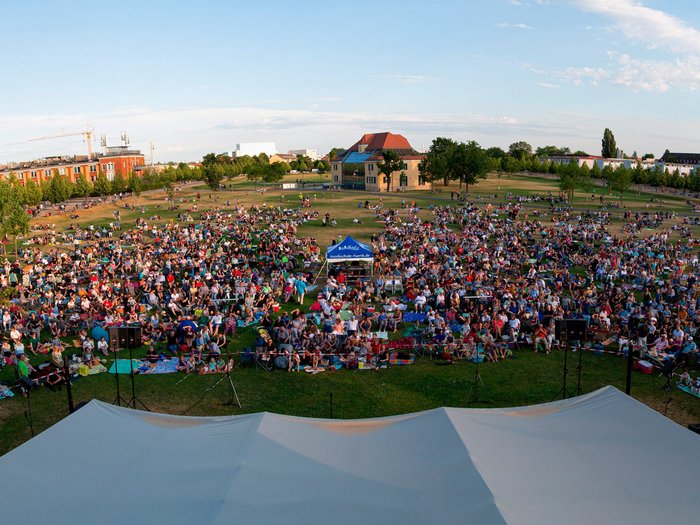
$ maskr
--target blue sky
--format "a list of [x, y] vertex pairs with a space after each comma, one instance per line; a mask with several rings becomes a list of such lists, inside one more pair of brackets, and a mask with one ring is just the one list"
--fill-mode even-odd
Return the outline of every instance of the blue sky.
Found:
[[603, 128], [610, 127], [625, 152], [699, 151], [700, 14], [691, 0], [469, 0], [324, 2], [320, 1], [133, 1], [115, 2], [57, 0], [49, 2], [0, 0], [0, 16], [4, 22], [0, 37], [0, 162], [25, 160], [46, 155], [82, 153], [86, 147], [79, 137], [27, 143], [27, 139], [93, 127], [97, 136], [106, 132], [110, 143], [117, 143], [121, 129], [129, 132], [133, 146], [147, 151], [150, 141], [156, 145], [156, 161], [199, 160], [204, 153], [231, 151], [237, 142], [276, 141], [279, 150], [314, 148], [324, 153], [334, 146], [350, 146], [364, 132], [389, 131], [404, 134], [418, 150], [439, 135], [504, 147], [523, 139], [535, 146], [552, 144], [599, 153]]

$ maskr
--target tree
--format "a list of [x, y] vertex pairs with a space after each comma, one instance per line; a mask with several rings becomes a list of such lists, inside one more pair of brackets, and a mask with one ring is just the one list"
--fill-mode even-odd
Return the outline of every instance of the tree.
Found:
[[457, 144], [453, 139], [439, 137], [433, 140], [428, 152], [419, 164], [419, 171], [421, 175], [425, 180], [432, 181], [443, 180], [444, 185], [447, 186], [453, 177], [452, 166], [450, 161], [453, 151]]
[[109, 194], [111, 186], [109, 181], [104, 173], [100, 173], [96, 179], [93, 187], [93, 191], [95, 195], [102, 196]]
[[284, 176], [288, 171], [286, 163], [278, 162], [274, 162], [264, 167], [263, 180], [266, 182], [276, 182], [282, 180]]
[[112, 181], [111, 186], [111, 193], [117, 194], [125, 192], [127, 188], [127, 182], [125, 178], [122, 173], [118, 171]]
[[460, 187], [463, 182], [466, 186], [466, 190], [468, 193], [470, 184], [476, 184], [480, 178], [486, 178], [490, 164], [489, 158], [484, 150], [474, 141], [470, 141], [466, 143], [460, 143], [453, 149], [450, 161], [452, 165], [451, 171], [454, 173], [460, 182]]
[[577, 163], [571, 162], [562, 166], [559, 172], [559, 186], [560, 190], [566, 193], [570, 204], [572, 202], [575, 190], [581, 188], [582, 178], [582, 173]]
[[615, 138], [613, 134], [609, 128], [605, 128], [602, 141], [602, 149], [601, 153], [604, 158], [617, 158], [617, 148]]
[[81, 174], [73, 186], [73, 190], [72, 194], [76, 197], [85, 197], [89, 195], [92, 190], [92, 186], [87, 179], [85, 174]]
[[546, 146], [543, 147], [538, 147], [535, 152], [536, 156], [540, 157], [563, 156], [571, 155], [571, 151], [568, 147]]
[[24, 188], [24, 204], [31, 206], [35, 206], [41, 203], [42, 199], [42, 192], [41, 187], [37, 183], [30, 179], [26, 184]]
[[652, 153], [646, 153], [642, 156], [642, 160], [650, 159], [654, 159], [655, 157], [656, 156]]
[[283, 179], [284, 176], [287, 172], [287, 167], [286, 163], [278, 162], [274, 162], [271, 164], [264, 164], [264, 165], [256, 163], [249, 166], [247, 170], [247, 178], [250, 180], [260, 180], [267, 183], [276, 182]]
[[523, 160], [529, 158], [532, 154], [532, 149], [531, 145], [523, 141], [519, 141], [514, 143], [509, 146], [509, 155], [513, 157], [518, 160]]
[[29, 226], [30, 218], [18, 200], [16, 191], [8, 182], [0, 182], [0, 237], [14, 237], [15, 251], [15, 255], [17, 255], [17, 235], [27, 235], [30, 230]]
[[128, 188], [134, 196], [138, 199], [141, 193], [143, 187], [142, 180], [135, 174], [131, 172], [128, 182]]
[[222, 164], [217, 162], [213, 164], [204, 166], [203, 171], [204, 180], [211, 189], [215, 191], [219, 189], [224, 178], [226, 174], [226, 168]]
[[393, 150], [382, 150], [379, 156], [383, 159], [381, 162], [377, 162], [377, 168], [379, 172], [383, 174], [386, 182], [386, 187], [388, 192], [391, 191], [392, 174], [403, 169], [403, 162], [397, 152]]
[[609, 165], [608, 165], [603, 168], [602, 173], [602, 178], [605, 182], [607, 190], [609, 195], [612, 190], [612, 184], [615, 170]]
[[491, 147], [487, 149], [486, 148], [486, 153], [489, 158], [496, 159], [501, 159], [505, 157], [506, 153], [502, 148], [498, 147]]
[[50, 200], [54, 203], [64, 202], [71, 197], [73, 189], [71, 183], [63, 176], [57, 174], [51, 177], [49, 184], [50, 184], [51, 193]]
[[609, 182], [609, 188], [613, 191], [619, 192], [621, 202], [623, 199], [623, 193], [629, 188], [632, 183], [633, 177], [633, 173], [622, 165], [620, 165], [613, 173]]

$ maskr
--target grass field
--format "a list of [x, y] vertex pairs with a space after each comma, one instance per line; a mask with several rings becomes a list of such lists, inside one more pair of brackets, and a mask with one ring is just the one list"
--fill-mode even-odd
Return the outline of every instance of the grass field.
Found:
[[[443, 406], [466, 406], [476, 366], [468, 362], [439, 367], [429, 358], [419, 358], [415, 365], [378, 371], [326, 372], [313, 376], [304, 373], [268, 372], [253, 368], [236, 368], [233, 377], [243, 409], [221, 405], [227, 392], [223, 383], [209, 393], [204, 393], [222, 376], [188, 376], [180, 375], [135, 376], [137, 396], [152, 410], [175, 414], [208, 415], [267, 411], [314, 417], [329, 417], [331, 393], [333, 400], [333, 416], [343, 418], [371, 417], [403, 413]], [[546, 356], [522, 349], [514, 359], [480, 366], [485, 389], [480, 391], [481, 406], [496, 407], [537, 403], [551, 400], [561, 387], [563, 356], [557, 353]], [[328, 212], [339, 222], [336, 228], [312, 221], [300, 227], [299, 235], [315, 237], [322, 246], [341, 235], [351, 234], [364, 241], [382, 230], [382, 224], [375, 221], [373, 212], [360, 206], [367, 200], [374, 205], [381, 199], [386, 207], [400, 207], [402, 198], [424, 208], [430, 204], [450, 204], [450, 191], [458, 191], [457, 185], [434, 192], [383, 195], [346, 191], [317, 191], [310, 210], [318, 210], [321, 216]], [[177, 194], [179, 210], [168, 211], [163, 191], [148, 192], [138, 197], [130, 197], [125, 200], [144, 209], [127, 210], [119, 203], [124, 228], [131, 227], [137, 217], [161, 216], [152, 223], [163, 224], [197, 205], [200, 212], [214, 207], [229, 208], [236, 204], [293, 207], [298, 206], [298, 191], [255, 191], [255, 185], [243, 180], [228, 182], [226, 190], [213, 194], [200, 183], [182, 187]], [[700, 421], [700, 400], [677, 390], [667, 394], [662, 388], [666, 381], [656, 375], [647, 376], [634, 372], [633, 396], [682, 424]], [[482, 202], [502, 203], [505, 192], [524, 195], [557, 193], [556, 181], [541, 177], [497, 177], [493, 176], [470, 188], [472, 196]], [[28, 410], [27, 400], [18, 396], [0, 402], [0, 453], [6, 452], [30, 438], [30, 430], [25, 414]], [[586, 352], [583, 356], [582, 388], [587, 392], [608, 384], [624, 389], [624, 360], [614, 355], [597, 356]], [[43, 430], [67, 415], [65, 386], [62, 391], [53, 392], [45, 388], [33, 393], [30, 399], [35, 433]], [[633, 210], [646, 211], [669, 210], [682, 216], [694, 214], [687, 197], [659, 192], [641, 193], [629, 191], [623, 204]], [[103, 374], [79, 379], [73, 386], [75, 403], [95, 398], [112, 403], [116, 396], [114, 376]], [[78, 220], [71, 220], [67, 214], [36, 219], [37, 224], [55, 224], [59, 233], [70, 224], [102, 226], [108, 224], [117, 205], [105, 204], [86, 210], [78, 210]], [[251, 344], [253, 332], [243, 330], [229, 349], [236, 351]], [[593, 201], [582, 195], [576, 195], [575, 204], [578, 209], [599, 209], [598, 193]], [[131, 395], [128, 378], [121, 376], [122, 396], [128, 399]], [[14, 371], [7, 368], [0, 373], [1, 380], [12, 381]], [[526, 209], [547, 209], [544, 203], [526, 204]], [[196, 192], [201, 192], [202, 200], [194, 202]], [[618, 198], [605, 196], [607, 202], [617, 202]], [[569, 384], [575, 384], [575, 374], [570, 374]]]

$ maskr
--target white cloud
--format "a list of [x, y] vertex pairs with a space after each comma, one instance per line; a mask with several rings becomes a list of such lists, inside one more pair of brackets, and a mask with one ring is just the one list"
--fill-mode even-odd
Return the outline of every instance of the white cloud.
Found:
[[573, 0], [574, 4], [586, 11], [601, 14], [612, 19], [616, 25], [627, 38], [644, 43], [653, 48], [663, 47], [679, 53], [700, 53], [700, 31], [688, 25], [683, 21], [665, 12], [647, 7], [635, 0]]
[[425, 76], [421, 75], [399, 75], [395, 77], [403, 84], [422, 84], [430, 80], [430, 77]]
[[622, 85], [634, 89], [650, 91], [666, 92], [673, 87], [679, 87], [691, 90], [696, 90], [700, 88], [700, 57], [691, 56], [668, 61], [660, 61], [636, 59], [626, 54], [612, 56], [617, 60], [618, 66], [614, 74], [610, 75], [610, 81], [615, 84]]
[[510, 23], [505, 22], [498, 24], [498, 27], [503, 28], [525, 29], [526, 30], [535, 30], [535, 28], [531, 26], [527, 25], [523, 23]]
[[602, 68], [580, 67], [570, 67], [555, 73], [555, 75], [561, 78], [572, 82], [576, 85], [582, 85], [585, 83], [596, 85], [601, 81], [607, 78], [609, 78], [610, 74], [608, 70]]
[[561, 85], [552, 83], [544, 82], [538, 82], [537, 85], [544, 88], [551, 89], [557, 89], [561, 87], [559, 86]]
[[[627, 52], [608, 51], [608, 63], [601, 67], [576, 66], [558, 70], [549, 70], [523, 63], [524, 68], [537, 74], [572, 83], [577, 86], [598, 85], [603, 82], [626, 87], [635, 91], [647, 91], [666, 92], [672, 89], [700, 90], [700, 32], [683, 21], [662, 11], [647, 7], [634, 0], [569, 0], [584, 11], [597, 13], [612, 19], [611, 31], [617, 31], [630, 41], [645, 43], [648, 48], [662, 49], [677, 56], [664, 59], [668, 54], [655, 58], [638, 58]], [[586, 25], [587, 31], [594, 28]]]

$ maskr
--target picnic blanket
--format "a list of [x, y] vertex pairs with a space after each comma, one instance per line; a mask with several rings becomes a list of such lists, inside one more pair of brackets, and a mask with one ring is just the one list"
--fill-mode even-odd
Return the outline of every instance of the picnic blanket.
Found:
[[110, 368], [109, 373], [129, 374], [132, 370], [136, 371], [141, 364], [139, 360], [135, 359], [131, 360], [125, 359], [116, 359]]
[[408, 359], [399, 359], [398, 356], [399, 352], [391, 352], [389, 359], [389, 364], [393, 366], [397, 366], [410, 365], [414, 364], [415, 360], [415, 356], [412, 356]]
[[177, 372], [177, 368], [179, 360], [176, 358], [171, 358], [169, 359], [159, 360], [154, 364], [149, 364], [148, 368], [142, 371], [141, 373], [148, 374], [168, 374]]
[[693, 393], [690, 387], [678, 384], [675, 386], [681, 390], [695, 397], [700, 398], [700, 393]]
[[347, 310], [341, 310], [339, 313], [339, 317], [344, 321], [351, 319], [354, 315], [351, 311]]
[[102, 364], [98, 364], [91, 367], [87, 367], [87, 373], [84, 375], [95, 375], [107, 372], [107, 368]]

